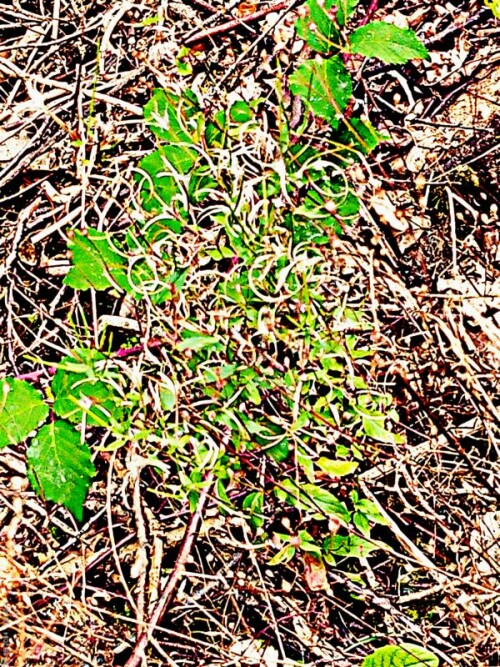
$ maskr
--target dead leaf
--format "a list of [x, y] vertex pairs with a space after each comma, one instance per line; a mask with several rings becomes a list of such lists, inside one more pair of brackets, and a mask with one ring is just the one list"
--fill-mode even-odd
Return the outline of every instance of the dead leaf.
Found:
[[320, 560], [309, 554], [305, 553], [303, 557], [306, 581], [311, 591], [325, 590], [329, 590], [326, 568], [322, 560]]

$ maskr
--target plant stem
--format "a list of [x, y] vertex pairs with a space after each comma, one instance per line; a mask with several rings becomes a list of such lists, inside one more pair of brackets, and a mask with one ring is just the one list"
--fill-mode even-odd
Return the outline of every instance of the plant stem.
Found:
[[[152, 338], [146, 343], [138, 344], [128, 348], [121, 348], [111, 355], [111, 358], [124, 358], [142, 353], [145, 349], [155, 349], [161, 347], [166, 344], [172, 344], [172, 341], [154, 338]], [[53, 376], [56, 372], [58, 367], [50, 366], [45, 370], [33, 371], [29, 373], [21, 374], [15, 376], [16, 379], [30, 381], [34, 382], [46, 373]]]
[[365, 16], [361, 20], [359, 23], [359, 27], [367, 24], [371, 19], [374, 13], [377, 11], [378, 7], [378, 0], [371, 0], [371, 2], [368, 8], [367, 8]]

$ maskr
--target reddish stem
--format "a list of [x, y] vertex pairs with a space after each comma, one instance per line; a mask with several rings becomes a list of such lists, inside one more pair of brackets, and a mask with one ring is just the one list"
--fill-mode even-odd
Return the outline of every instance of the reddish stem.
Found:
[[289, 8], [292, 3], [288, 0], [284, 0], [247, 16], [227, 22], [221, 25], [199, 31], [184, 40], [185, 45], [190, 45], [210, 37], [220, 34], [228, 32], [242, 25], [258, 20], [270, 13]]
[[362, 26], [368, 23], [371, 19], [373, 15], [377, 10], [378, 8], [378, 0], [371, 0], [369, 7], [368, 7], [365, 15], [361, 21], [359, 22], [359, 26]]

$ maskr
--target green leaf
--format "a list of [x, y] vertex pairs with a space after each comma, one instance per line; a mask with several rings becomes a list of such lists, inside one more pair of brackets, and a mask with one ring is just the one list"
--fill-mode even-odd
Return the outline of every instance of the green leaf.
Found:
[[161, 19], [159, 15], [153, 15], [155, 16], [145, 18], [137, 24], [137, 27], [145, 27], [151, 25], [153, 25], [159, 23]]
[[176, 181], [173, 176], [169, 174], [169, 165], [165, 158], [165, 149], [161, 147], [140, 160], [138, 167], [150, 177], [145, 179], [144, 175], [138, 172], [134, 175], [134, 179], [141, 184], [140, 194], [143, 208], [148, 212], [159, 214], [162, 213], [165, 204], [170, 205], [175, 195], [179, 194], [179, 188]]
[[307, 480], [311, 483], [315, 482], [314, 462], [311, 456], [305, 452], [303, 448], [297, 446], [296, 452], [296, 456], [297, 462], [303, 470]]
[[92, 478], [96, 472], [91, 459], [91, 453], [89, 447], [80, 441], [80, 434], [65, 421], [56, 421], [41, 428], [37, 435], [33, 440], [27, 452], [28, 474], [31, 485], [38, 494], [45, 499], [64, 505], [75, 517], [78, 521], [82, 521], [83, 506]]
[[225, 139], [228, 128], [226, 113], [224, 109], [217, 111], [213, 118], [213, 122], [207, 123], [205, 131], [205, 141], [209, 147], [222, 147]]
[[299, 545], [300, 549], [306, 552], [314, 554], [317, 558], [321, 559], [322, 555], [322, 551], [320, 546], [316, 544], [314, 538], [305, 530], [300, 531], [298, 536], [299, 540]]
[[336, 455], [339, 457], [347, 457], [351, 455], [351, 451], [349, 448], [344, 445], [338, 445], [336, 448]]
[[369, 537], [370, 533], [370, 526], [368, 518], [365, 515], [358, 511], [356, 511], [353, 516], [353, 523], [358, 529], [365, 537]]
[[351, 51], [366, 57], [375, 57], [389, 64], [404, 64], [409, 60], [427, 58], [429, 54], [424, 44], [420, 41], [412, 30], [400, 28], [391, 24], [379, 21], [375, 21], [367, 24], [355, 30], [351, 35], [350, 39]]
[[245, 388], [245, 392], [248, 398], [253, 404], [257, 406], [261, 404], [261, 398], [259, 390], [256, 384], [251, 380], [246, 383]]
[[272, 459], [278, 463], [285, 461], [288, 457], [290, 453], [290, 448], [288, 439], [285, 438], [277, 444], [272, 446], [273, 447], [266, 448], [266, 452]]
[[358, 118], [353, 118], [344, 121], [345, 128], [339, 132], [338, 141], [346, 146], [345, 154], [347, 158], [357, 158], [356, 152], [360, 152], [366, 155], [370, 154], [378, 145], [382, 141], [387, 141], [389, 137], [378, 132], [368, 120], [362, 120]]
[[306, 41], [311, 48], [320, 53], [329, 53], [333, 51], [339, 51], [341, 46], [341, 37], [338, 28], [344, 26], [348, 18], [353, 12], [360, 0], [326, 0], [322, 3], [315, 0], [308, 0], [305, 6], [307, 14], [296, 21], [296, 29], [299, 36]]
[[213, 178], [209, 167], [205, 166], [194, 169], [191, 173], [188, 188], [188, 194], [191, 202], [195, 204], [199, 204], [203, 201], [219, 187], [217, 180]]
[[228, 507], [234, 507], [234, 503], [231, 500], [227, 493], [226, 487], [227, 483], [225, 479], [218, 479], [216, 483], [216, 492], [218, 499]]
[[176, 405], [177, 399], [177, 394], [174, 383], [169, 379], [165, 379], [163, 383], [160, 386], [159, 392], [161, 407], [166, 412], [170, 412], [174, 410]]
[[329, 59], [306, 60], [290, 77], [290, 87], [293, 93], [302, 99], [316, 116], [326, 119], [334, 129], [338, 127], [342, 112], [346, 107], [352, 95], [352, 85], [350, 77], [340, 57], [336, 56]]
[[358, 500], [353, 498], [352, 491], [351, 493], [351, 498], [353, 499], [353, 503], [356, 509], [369, 519], [374, 522], [383, 525], [389, 525], [389, 521], [381, 514], [374, 502], [367, 499]]
[[198, 106], [193, 100], [182, 98], [169, 91], [161, 89], [155, 89], [152, 99], [144, 106], [144, 119], [150, 130], [160, 138], [168, 143], [164, 151], [164, 156], [174, 169], [184, 174], [190, 170], [196, 161], [198, 154], [194, 147], [198, 138], [198, 128], [193, 116], [199, 112]]
[[6, 378], [1, 381], [0, 408], [0, 447], [17, 444], [21, 442], [46, 419], [49, 409], [43, 399], [42, 394], [31, 386], [28, 382], [11, 378]]
[[343, 536], [337, 534], [327, 538], [324, 542], [323, 546], [326, 552], [334, 556], [343, 557], [347, 557], [362, 558], [367, 556], [373, 551], [381, 548], [380, 546], [355, 535]]
[[366, 435], [380, 442], [392, 444], [401, 444], [405, 442], [404, 438], [401, 434], [396, 434], [386, 429], [384, 425], [386, 419], [384, 415], [374, 415], [362, 414], [362, 418], [363, 430]]
[[325, 489], [310, 483], [303, 484], [299, 486], [294, 483], [291, 479], [287, 478], [281, 483], [281, 487], [276, 487], [275, 492], [278, 498], [286, 501], [300, 510], [312, 512], [319, 514], [318, 519], [323, 517], [317, 512], [319, 510], [328, 516], [332, 515], [340, 518], [347, 522], [350, 520], [350, 514], [345, 504], [339, 501], [335, 496]]
[[355, 9], [359, 3], [359, 0], [335, 0], [335, 4], [338, 8], [338, 12], [336, 18], [340, 26], [344, 26], [348, 19], [353, 13]]
[[218, 372], [220, 379], [227, 379], [232, 376], [238, 367], [238, 364], [226, 364], [222, 366], [221, 366]]
[[274, 565], [285, 564], [289, 562], [293, 558], [295, 554], [295, 548], [290, 545], [286, 545], [269, 561], [269, 565], [274, 566]]
[[398, 646], [386, 646], [378, 649], [370, 655], [365, 658], [361, 667], [439, 667], [439, 660], [434, 654], [419, 646], [408, 643], [403, 643]]
[[191, 350], [189, 351], [198, 351], [207, 347], [217, 346], [218, 348], [222, 348], [218, 337], [201, 334], [194, 334], [187, 337], [176, 346], [179, 351]]
[[76, 290], [86, 290], [90, 288], [102, 290], [117, 286], [128, 291], [130, 287], [127, 277], [127, 260], [115, 250], [107, 234], [89, 228], [86, 233], [75, 231], [74, 236], [69, 242], [69, 247], [72, 253], [73, 266], [64, 279], [64, 284]]
[[248, 122], [254, 117], [254, 113], [250, 106], [246, 102], [242, 101], [237, 101], [231, 106], [230, 111], [230, 116], [233, 121], [240, 123]]
[[213, 366], [203, 371], [203, 377], [206, 383], [210, 383], [219, 382], [226, 379], [230, 378], [236, 371], [238, 367], [238, 364], [226, 364], [222, 366]]
[[180, 48], [179, 53], [176, 59], [176, 64], [178, 73], [182, 76], [187, 76], [193, 74], [193, 68], [191, 64], [187, 58], [190, 53], [190, 49], [184, 46]]
[[242, 505], [242, 509], [247, 511], [250, 515], [249, 521], [254, 528], [258, 528], [264, 525], [265, 519], [263, 514], [264, 500], [264, 491], [259, 491], [257, 492], [253, 492], [247, 495], [243, 501]]
[[62, 362], [51, 383], [51, 389], [55, 397], [53, 408], [57, 415], [74, 423], [81, 423], [85, 413], [86, 423], [90, 426], [108, 426], [111, 418], [118, 422], [123, 420], [122, 398], [116, 392], [115, 388], [107, 382], [102, 381], [99, 377], [102, 373], [96, 372], [94, 368], [95, 362], [106, 358], [97, 351], [79, 350], [74, 352], [77, 359], [79, 354], [81, 359], [84, 363], [78, 373], [66, 369], [75, 363], [75, 357], [65, 357]]
[[497, 19], [500, 19], [500, 0], [483, 0], [485, 1], [485, 5], [490, 8], [494, 15]]
[[340, 501], [332, 494], [328, 491], [313, 484], [301, 484], [301, 489], [314, 503], [316, 505], [328, 515], [336, 516], [342, 519], [346, 522], [350, 520], [350, 514], [344, 503]]
[[351, 474], [358, 467], [359, 463], [355, 462], [332, 460], [325, 457], [320, 457], [317, 462], [317, 466], [324, 472], [333, 477], [342, 477]]
[[169, 236], [169, 231], [179, 235], [182, 231], [182, 223], [178, 220], [169, 217], [165, 217], [158, 220], [148, 226], [144, 233], [144, 235], [148, 243], [152, 244], [156, 243]]
[[221, 246], [219, 248], [207, 251], [207, 254], [215, 260], [218, 261], [225, 259], [232, 258], [235, 256], [234, 251], [226, 246]]
[[298, 19], [296, 23], [296, 28], [298, 36], [306, 41], [311, 48], [320, 53], [327, 54], [331, 52], [335, 48], [339, 49], [340, 35], [338, 29], [329, 16], [329, 12], [331, 8], [336, 6], [335, 0], [328, 0], [322, 5], [315, 0], [308, 0], [306, 4], [307, 15]]

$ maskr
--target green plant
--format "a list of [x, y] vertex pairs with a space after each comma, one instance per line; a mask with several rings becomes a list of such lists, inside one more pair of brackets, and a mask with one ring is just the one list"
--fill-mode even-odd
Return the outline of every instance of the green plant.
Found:
[[[90, 448], [81, 440], [81, 436], [68, 422], [60, 420], [50, 422], [33, 435], [33, 433], [48, 416], [49, 410], [42, 394], [36, 390], [27, 382], [11, 378], [2, 381], [2, 401], [0, 405], [0, 447], [18, 444], [32, 435], [32, 440], [27, 452], [28, 476], [34, 489], [41, 497], [65, 505], [80, 521], [82, 517], [82, 507], [95, 470], [91, 460]], [[75, 400], [74, 408], [81, 411], [85, 408]], [[92, 391], [87, 397], [92, 400]]]
[[439, 659], [429, 651], [419, 646], [408, 643], [404, 643], [399, 645], [386, 646], [378, 649], [364, 659], [361, 667], [439, 667]]
[[[296, 30], [321, 56], [303, 62], [289, 78], [290, 88], [315, 115], [329, 124], [311, 133], [307, 113], [297, 129], [292, 129], [284, 103], [279, 99], [275, 132], [268, 131], [261, 100], [242, 101], [207, 114], [194, 93], [156, 90], [144, 110], [144, 122], [156, 139], [157, 148], [141, 160], [137, 168], [138, 206], [129, 230], [73, 232], [69, 242], [73, 264], [63, 283], [76, 290], [108, 291], [110, 300], [126, 293], [147, 309], [161, 357], [143, 362], [140, 379], [122, 351], [93, 350], [82, 344], [59, 363], [44, 396], [22, 380], [5, 379], [0, 415], [0, 445], [17, 444], [29, 437], [28, 466], [31, 485], [43, 498], [63, 504], [81, 520], [85, 497], [95, 471], [87, 434], [101, 429], [111, 448], [134, 442], [157, 470], [170, 470], [164, 493], [173, 504], [195, 506], [209, 470], [213, 471], [220, 512], [243, 515], [263, 548], [268, 547], [268, 521], [278, 513], [297, 512], [297, 532], [276, 534], [286, 545], [270, 562], [290, 559], [298, 547], [331, 564], [348, 557], [361, 558], [382, 545], [370, 538], [371, 525], [386, 523], [373, 504], [341, 489], [339, 479], [352, 474], [378, 443], [397, 443], [403, 439], [391, 428], [391, 397], [372, 388], [368, 379], [370, 324], [361, 311], [346, 307], [330, 241], [356, 220], [360, 204], [345, 171], [375, 148], [382, 138], [367, 120], [353, 117], [352, 84], [343, 56], [353, 52], [397, 62], [427, 54], [412, 32], [375, 22], [347, 34], [346, 26], [357, 2], [330, 2], [322, 6], [310, 0]], [[313, 535], [300, 527], [307, 521], [318, 525]], [[338, 523], [338, 532], [328, 530], [328, 519]], [[32, 434], [47, 418], [51, 408], [51, 421]]]
[[335, 130], [343, 121], [350, 136], [352, 144], [358, 143], [368, 153], [378, 141], [378, 135], [369, 124], [349, 121], [344, 113], [351, 99], [352, 91], [351, 77], [344, 63], [349, 54], [358, 54], [368, 57], [375, 57], [387, 63], [403, 64], [412, 59], [426, 58], [428, 54], [425, 47], [412, 30], [405, 29], [380, 21], [373, 21], [348, 32], [348, 21], [358, 4], [358, 0], [328, 0], [322, 4], [315, 0], [308, 0], [301, 10], [301, 17], [297, 23], [297, 32], [311, 48], [321, 54], [301, 64], [290, 78], [292, 92], [302, 98], [316, 116], [326, 119]]
[[492, 12], [496, 18], [500, 18], [500, 1], [498, 0], [484, 0], [486, 6], [491, 9]]

